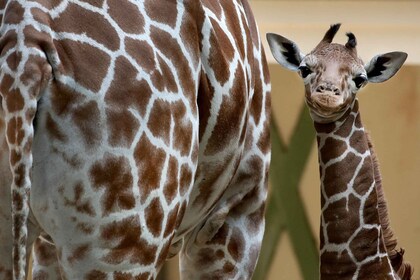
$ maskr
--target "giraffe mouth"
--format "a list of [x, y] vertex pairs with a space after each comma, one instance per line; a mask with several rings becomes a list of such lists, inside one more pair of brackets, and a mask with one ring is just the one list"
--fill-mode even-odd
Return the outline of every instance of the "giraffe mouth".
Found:
[[341, 108], [341, 106], [343, 103], [343, 97], [340, 95], [335, 95], [327, 93], [316, 93], [311, 96], [312, 102], [316, 108], [326, 112], [327, 113], [334, 113], [337, 109]]
[[311, 96], [310, 98], [306, 98], [306, 101], [311, 110], [311, 114], [316, 121], [322, 123], [334, 121], [342, 116], [347, 109], [346, 102], [344, 102], [343, 97], [330, 94], [316, 93]]

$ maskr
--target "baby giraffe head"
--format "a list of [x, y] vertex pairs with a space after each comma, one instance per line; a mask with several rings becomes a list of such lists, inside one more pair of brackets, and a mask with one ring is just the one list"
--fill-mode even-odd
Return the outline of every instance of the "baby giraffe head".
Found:
[[402, 52], [392, 52], [375, 56], [366, 64], [358, 57], [356, 48], [357, 42], [353, 33], [347, 33], [348, 41], [345, 45], [331, 43], [341, 24], [333, 24], [329, 29], [319, 44], [307, 55], [302, 54], [296, 44], [290, 40], [282, 36], [271, 33], [267, 33], [267, 38], [272, 54], [279, 64], [293, 71], [298, 71], [304, 82], [306, 102], [309, 107], [311, 116], [314, 121], [320, 123], [328, 123], [333, 122], [341, 118], [353, 104], [356, 97], [356, 93], [369, 82], [377, 83], [385, 81], [392, 77], [400, 68], [407, 58], [407, 54]]

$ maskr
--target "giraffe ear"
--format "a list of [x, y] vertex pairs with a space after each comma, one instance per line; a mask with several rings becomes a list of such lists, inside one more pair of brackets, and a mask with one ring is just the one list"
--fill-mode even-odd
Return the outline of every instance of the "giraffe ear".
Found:
[[369, 82], [376, 83], [384, 82], [394, 76], [401, 67], [407, 58], [407, 54], [403, 52], [392, 52], [384, 54], [378, 55], [372, 58], [370, 62], [365, 65], [365, 69], [367, 73], [368, 79]]
[[298, 71], [298, 68], [304, 56], [300, 51], [298, 47], [295, 43], [284, 37], [273, 33], [267, 33], [266, 37], [270, 47], [273, 56], [279, 64], [290, 70], [294, 71]]

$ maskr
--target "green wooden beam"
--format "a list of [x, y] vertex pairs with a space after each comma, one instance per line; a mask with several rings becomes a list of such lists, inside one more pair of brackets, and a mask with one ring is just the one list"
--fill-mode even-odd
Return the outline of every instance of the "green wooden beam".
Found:
[[270, 178], [272, 189], [266, 212], [266, 229], [259, 261], [253, 279], [258, 280], [266, 279], [280, 235], [286, 230], [288, 231], [297, 260], [303, 276], [305, 280], [318, 279], [318, 251], [315, 240], [312, 234], [308, 220], [302, 200], [299, 194], [299, 186], [311, 149], [314, 139], [314, 132], [312, 122], [305, 106], [303, 104], [299, 118], [288, 147], [283, 143], [280, 132], [277, 127], [274, 121], [272, 127], [272, 157], [270, 174]]
[[282, 234], [286, 229], [285, 213], [280, 204], [281, 203], [276, 203], [274, 196], [270, 196], [269, 202], [266, 209], [265, 219], [266, 226], [265, 228], [264, 239], [261, 250], [261, 255], [260, 253], [258, 264], [254, 273], [253, 279], [257, 280], [264, 279], [268, 273], [270, 267], [276, 251], [278, 243]]

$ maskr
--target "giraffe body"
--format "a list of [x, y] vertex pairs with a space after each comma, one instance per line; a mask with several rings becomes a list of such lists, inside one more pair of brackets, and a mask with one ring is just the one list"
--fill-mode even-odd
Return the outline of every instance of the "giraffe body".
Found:
[[302, 55], [295, 43], [279, 35], [271, 34], [267, 36], [273, 55], [279, 63], [289, 69], [299, 72], [305, 84], [305, 100], [314, 123], [317, 137], [321, 185], [320, 269], [320, 279], [410, 279], [412, 272], [411, 267], [402, 261], [404, 250], [396, 251], [397, 241], [389, 225], [385, 201], [377, 162], [370, 139], [361, 122], [357, 97], [357, 92], [368, 82], [382, 82], [392, 77], [399, 69], [407, 57], [406, 53], [394, 52], [376, 56], [365, 66], [357, 54], [355, 36], [351, 33], [347, 33], [348, 41], [345, 45], [331, 43], [341, 24], [332, 25], [316, 48], [307, 55]]
[[[270, 89], [267, 68], [258, 32], [247, 1], [169, 1], [164, 5], [157, 1], [78, 1], [25, 1], [11, 0], [3, 10], [1, 91], [8, 144], [16, 199], [19, 203], [13, 220], [16, 229], [29, 214], [28, 232], [23, 231], [13, 239], [21, 244], [26, 238], [29, 247], [42, 232], [44, 237], [35, 243], [35, 277], [58, 277], [57, 261], [39, 252], [36, 248], [56, 249], [61, 273], [64, 279], [154, 279], [166, 258], [181, 251], [181, 274], [185, 279], [249, 278], [255, 266], [264, 229], [264, 211], [270, 150], [269, 137]], [[15, 279], [23, 279], [24, 251], [15, 243], [14, 275]], [[30, 190], [30, 213], [25, 212], [26, 195]], [[9, 261], [1, 259], [0, 266], [10, 273]], [[33, 165], [32, 182], [29, 174]]]

